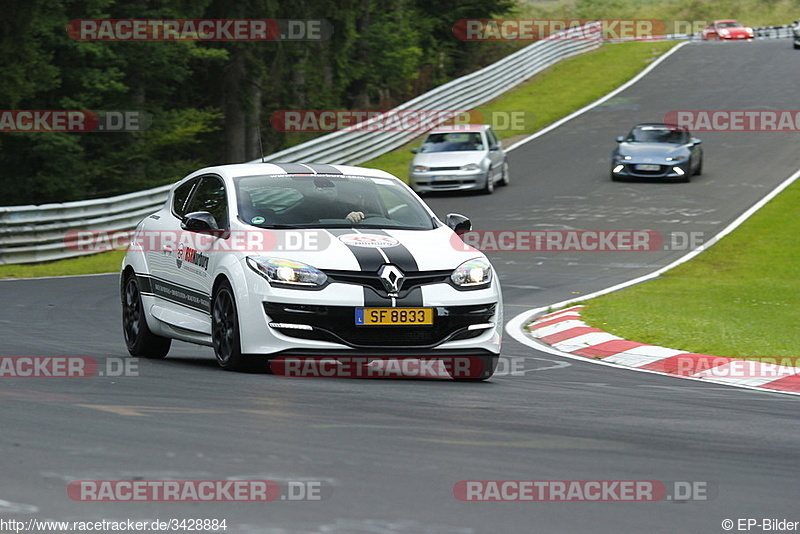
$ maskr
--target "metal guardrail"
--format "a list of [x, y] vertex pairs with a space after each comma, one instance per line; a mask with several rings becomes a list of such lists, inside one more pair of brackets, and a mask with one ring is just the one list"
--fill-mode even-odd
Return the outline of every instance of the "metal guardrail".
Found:
[[[74, 234], [80, 230], [109, 233], [130, 231], [143, 218], [162, 206], [172, 185], [109, 198], [35, 206], [0, 207], [0, 265], [42, 262], [90, 254], [93, 250], [82, 250], [75, 245]], [[536, 42], [482, 69], [447, 83], [401, 105], [387, 113], [403, 111], [469, 110], [490, 100], [561, 60], [599, 47], [601, 43], [600, 27], [595, 23], [582, 28], [575, 28]], [[393, 150], [418, 136], [418, 131], [372, 131], [354, 128], [331, 133], [265, 157], [266, 161], [296, 162], [300, 161], [347, 164], [358, 164]], [[755, 28], [758, 39], [786, 38], [792, 36], [791, 26]], [[658, 40], [700, 39], [697, 35], [667, 35]]]

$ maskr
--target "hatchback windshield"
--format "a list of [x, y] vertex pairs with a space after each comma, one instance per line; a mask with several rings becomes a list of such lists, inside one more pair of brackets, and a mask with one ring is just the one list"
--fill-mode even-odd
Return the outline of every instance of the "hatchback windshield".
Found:
[[[305, 228], [349, 228], [353, 227], [424, 230], [435, 228], [432, 217], [419, 201], [399, 183], [391, 179], [335, 175], [270, 175], [243, 177], [236, 180], [237, 203], [239, 219], [248, 224], [264, 228], [300, 227]], [[354, 223], [347, 217], [355, 212], [361, 212], [364, 219]]]
[[474, 132], [449, 132], [447, 133], [431, 133], [426, 139], [420, 149], [420, 153], [446, 152], [455, 151], [470, 151], [485, 150], [480, 133]]

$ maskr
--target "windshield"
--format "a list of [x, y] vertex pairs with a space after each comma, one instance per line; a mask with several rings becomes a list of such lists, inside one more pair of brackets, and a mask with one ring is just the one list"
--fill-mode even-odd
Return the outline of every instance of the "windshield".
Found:
[[456, 151], [474, 151], [485, 150], [481, 135], [479, 132], [449, 132], [447, 133], [433, 133], [429, 134], [419, 151], [421, 153], [447, 152]]
[[666, 143], [679, 144], [686, 143], [688, 138], [688, 132], [679, 130], [671, 129], [667, 127], [661, 127], [641, 126], [633, 129], [629, 134], [626, 140], [628, 142]]
[[724, 22], [718, 23], [718, 27], [721, 28], [744, 27], [742, 23], [733, 21], [728, 21], [730, 22]]
[[[425, 230], [434, 228], [432, 217], [419, 200], [396, 180], [355, 176], [329, 175], [270, 175], [243, 177], [235, 181], [239, 219], [248, 224], [262, 228], [375, 228]], [[351, 216], [359, 211], [364, 218]]]

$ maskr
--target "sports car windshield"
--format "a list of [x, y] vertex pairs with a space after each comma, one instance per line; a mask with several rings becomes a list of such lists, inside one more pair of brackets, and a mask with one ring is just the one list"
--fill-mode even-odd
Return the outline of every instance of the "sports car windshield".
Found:
[[717, 27], [722, 28], [724, 28], [743, 27], [743, 24], [739, 22], [735, 22], [731, 21], [732, 22], [722, 22], [717, 24]]
[[470, 151], [485, 150], [480, 133], [474, 132], [450, 132], [446, 133], [433, 133], [428, 136], [418, 152], [425, 153], [463, 151]]
[[[426, 230], [435, 228], [433, 219], [417, 198], [400, 184], [390, 179], [355, 176], [331, 175], [271, 175], [243, 177], [236, 180], [238, 216], [241, 221], [262, 228], [372, 228]], [[357, 213], [362, 214], [363, 218], [353, 215]]]
[[631, 131], [626, 140], [628, 142], [659, 143], [681, 144], [687, 142], [688, 132], [666, 128], [652, 127], [636, 127]]

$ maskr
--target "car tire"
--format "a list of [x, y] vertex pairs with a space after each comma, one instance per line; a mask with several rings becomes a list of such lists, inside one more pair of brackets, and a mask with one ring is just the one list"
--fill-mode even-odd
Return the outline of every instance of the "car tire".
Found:
[[800, 44], [796, 43], [793, 43], [793, 49], [797, 50], [800, 49]]
[[502, 176], [500, 182], [499, 180], [499, 185], [502, 186], [508, 186], [510, 182], [510, 178], [509, 167], [507, 162], [504, 162], [502, 170]]
[[228, 281], [224, 280], [217, 286], [212, 297], [211, 310], [212, 344], [217, 361], [220, 367], [226, 370], [235, 371], [251, 372], [260, 370], [255, 360], [242, 354], [238, 315], [233, 289]]
[[468, 376], [461, 376], [454, 373], [453, 361], [450, 361], [450, 365], [447, 365], [448, 360], [444, 360], [445, 368], [452, 379], [459, 382], [477, 382], [487, 380], [493, 376], [499, 361], [499, 355], [487, 355], [483, 356], [469, 356], [470, 364], [476, 358], [480, 361], [481, 367], [481, 373], [474, 376], [470, 372]]
[[490, 168], [487, 173], [486, 183], [482, 191], [485, 194], [493, 194], [495, 187], [494, 179], [492, 175], [492, 169]]
[[695, 173], [696, 176], [701, 176], [703, 172], [703, 161], [701, 157], [699, 164]]
[[154, 359], [163, 359], [168, 353], [171, 346], [171, 339], [155, 335], [148, 327], [138, 283], [135, 274], [131, 273], [125, 277], [121, 292], [123, 333], [127, 349], [131, 356]]

